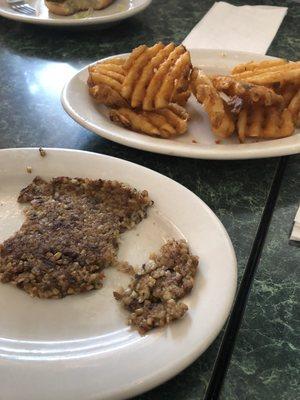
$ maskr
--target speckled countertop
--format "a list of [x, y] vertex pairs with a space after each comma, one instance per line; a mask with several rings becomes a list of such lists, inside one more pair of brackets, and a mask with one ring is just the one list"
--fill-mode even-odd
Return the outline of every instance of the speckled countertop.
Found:
[[[232, 239], [237, 254], [239, 277], [244, 273], [253, 242], [280, 159], [275, 159], [223, 162], [184, 159], [153, 154], [135, 150], [105, 140], [80, 127], [63, 112], [59, 99], [63, 84], [77, 69], [94, 60], [114, 54], [126, 52], [141, 43], [153, 43], [159, 40], [180, 42], [212, 5], [214, 1], [172, 0], [154, 0], [151, 6], [141, 14], [108, 30], [67, 30], [25, 25], [0, 18], [0, 148], [41, 146], [48, 147], [65, 147], [93, 151], [123, 158], [154, 169], [180, 182], [202, 198], [220, 218]], [[296, 291], [299, 284], [300, 248], [289, 244], [288, 238], [300, 196], [300, 155], [288, 158], [270, 228], [256, 273], [243, 320], [239, 331], [220, 396], [221, 400], [281, 400], [295, 400], [299, 391], [299, 353], [297, 359], [297, 329], [299, 334]], [[221, 333], [218, 338], [200, 358], [178, 376], [158, 388], [137, 398], [141, 400], [202, 400], [212, 374], [216, 357], [222, 337]], [[295, 1], [260, 1], [259, 4], [284, 5], [289, 6], [289, 11], [270, 49], [268, 54], [294, 59], [299, 58], [300, 45], [299, 38], [299, 4]], [[237, 5], [258, 3], [254, 1], [231, 1]]]

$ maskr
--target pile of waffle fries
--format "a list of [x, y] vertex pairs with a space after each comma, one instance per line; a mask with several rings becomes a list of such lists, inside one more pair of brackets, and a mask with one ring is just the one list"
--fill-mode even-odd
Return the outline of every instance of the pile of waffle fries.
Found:
[[134, 49], [128, 58], [113, 58], [90, 66], [88, 83], [90, 95], [98, 102], [108, 107], [111, 120], [121, 124], [131, 130], [158, 137], [170, 138], [187, 133], [189, 116], [185, 106], [192, 92], [208, 115], [213, 133], [221, 138], [226, 138], [236, 133], [242, 143], [247, 137], [267, 139], [281, 138], [292, 135], [295, 129], [300, 123], [300, 62], [291, 62], [281, 59], [252, 62], [236, 65], [228, 76], [208, 76], [201, 70], [192, 66], [189, 52], [181, 45], [158, 43], [151, 47], [142, 45]]

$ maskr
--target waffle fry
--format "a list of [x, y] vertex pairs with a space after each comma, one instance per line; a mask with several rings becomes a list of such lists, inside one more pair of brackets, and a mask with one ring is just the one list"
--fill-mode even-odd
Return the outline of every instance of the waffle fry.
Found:
[[110, 109], [110, 117], [112, 121], [119, 123], [131, 130], [143, 133], [151, 136], [155, 136], [165, 138], [171, 138], [185, 133], [187, 129], [187, 123], [189, 116], [185, 109], [175, 104], [171, 104], [168, 108], [152, 111], [140, 111], [129, 108]]
[[289, 62], [281, 63], [278, 65], [261, 68], [257, 68], [253, 70], [246, 70], [245, 72], [237, 73], [233, 73], [232, 77], [239, 81], [243, 81], [254, 84], [259, 85], [266, 85], [264, 86], [272, 85], [276, 83], [285, 83], [289, 82], [300, 83], [300, 61], [297, 62]]
[[293, 120], [296, 126], [299, 127], [300, 125], [300, 85], [296, 85], [292, 83], [288, 83], [288, 84], [276, 86], [274, 88], [275, 91], [281, 95], [284, 99], [284, 103], [287, 108], [288, 108], [292, 115]]
[[180, 92], [175, 92], [172, 98], [172, 102], [177, 104], [181, 106], [185, 106], [191, 94], [191, 90], [189, 88], [188, 90]]
[[121, 58], [116, 58], [95, 64], [89, 67], [89, 76], [88, 80], [89, 92], [96, 102], [112, 107], [124, 107], [128, 106], [127, 100], [122, 97], [121, 92], [122, 84], [125, 77], [123, 66], [126, 60]]
[[237, 123], [237, 131], [240, 141], [243, 143], [246, 137], [269, 139], [275, 139], [290, 136], [294, 131], [294, 126], [291, 113], [287, 108], [281, 110], [273, 106], [271, 107], [264, 107], [257, 105], [247, 107], [242, 109], [238, 116]]
[[233, 75], [241, 73], [248, 71], [256, 71], [261, 69], [270, 68], [274, 66], [283, 65], [281, 64], [286, 64], [288, 61], [284, 59], [280, 59], [276, 60], [266, 60], [258, 62], [252, 61], [247, 63], [239, 64], [232, 69], [231, 74]]
[[122, 88], [122, 93], [123, 97], [130, 101], [136, 84], [140, 77], [143, 72], [143, 70], [151, 60], [152, 58], [156, 56], [158, 52], [164, 48], [163, 43], [159, 43], [149, 48], [146, 46], [140, 46], [140, 49], [134, 49], [124, 66], [126, 72], [126, 76], [123, 83]]
[[102, 62], [97, 63], [89, 67], [89, 74], [88, 85], [93, 86], [102, 83], [107, 84], [113, 88], [121, 92], [121, 86], [123, 82], [125, 77], [125, 73], [123, 69], [123, 66], [125, 62], [125, 59], [119, 58], [115, 58]]
[[300, 88], [299, 88], [295, 95], [292, 98], [288, 106], [288, 110], [289, 110], [292, 116], [293, 122], [295, 123], [296, 127], [300, 127]]
[[182, 45], [176, 47], [172, 42], [165, 47], [161, 42], [149, 48], [146, 46], [141, 46], [133, 51], [126, 62], [123, 67], [126, 72], [126, 76], [122, 85], [121, 95], [127, 99], [133, 109], [138, 107], [150, 111], [156, 109], [167, 107], [174, 99], [178, 90], [181, 92], [188, 90], [188, 82], [191, 66], [189, 54]]
[[268, 106], [273, 105], [283, 105], [284, 101], [283, 97], [281, 95], [277, 94], [270, 88], [266, 87], [238, 81], [232, 77], [228, 76], [215, 76], [211, 78], [211, 79], [214, 86], [218, 91], [222, 92], [231, 97], [238, 96], [245, 102], [249, 104], [253, 104], [254, 103]]
[[208, 114], [211, 123], [212, 131], [217, 135], [224, 138], [231, 136], [234, 131], [235, 127], [233, 117], [227, 105], [213, 85], [209, 77], [205, 75], [202, 71], [197, 68], [194, 68], [191, 75], [191, 89], [197, 100], [203, 107]]
[[94, 99], [97, 103], [106, 105], [106, 106], [114, 108], [115, 107], [127, 107], [129, 106], [126, 100], [122, 97], [118, 91], [114, 89], [110, 86], [108, 84], [100, 83], [100, 84], [93, 86], [89, 87], [89, 92], [90, 94]]

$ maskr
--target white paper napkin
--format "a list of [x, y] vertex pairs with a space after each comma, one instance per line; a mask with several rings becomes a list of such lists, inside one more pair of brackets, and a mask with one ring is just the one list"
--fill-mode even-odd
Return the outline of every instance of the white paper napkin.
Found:
[[291, 236], [290, 238], [291, 240], [300, 241], [300, 206], [299, 208], [296, 215], [294, 220], [294, 224]]
[[246, 51], [265, 54], [273, 39], [287, 11], [287, 7], [263, 6], [234, 6], [225, 2], [216, 2], [208, 12], [185, 39], [183, 43], [187, 48], [212, 48], [217, 49]]

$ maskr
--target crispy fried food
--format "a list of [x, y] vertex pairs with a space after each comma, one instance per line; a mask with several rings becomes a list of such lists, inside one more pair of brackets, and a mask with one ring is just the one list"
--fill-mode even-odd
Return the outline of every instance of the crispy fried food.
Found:
[[288, 106], [288, 110], [289, 110], [292, 116], [293, 122], [295, 123], [296, 127], [300, 127], [300, 88], [298, 88], [298, 90], [292, 98]]
[[273, 65], [274, 66], [260, 66], [259, 64], [253, 69], [238, 73], [232, 73], [232, 75], [236, 80], [243, 81], [251, 83], [258, 85], [272, 85], [276, 83], [288, 83], [286, 82], [300, 83], [300, 61], [294, 62], [288, 62], [284, 60], [285, 62]]
[[182, 106], [185, 106], [191, 94], [190, 82], [190, 78], [186, 79], [186, 77], [182, 77], [177, 83], [176, 81], [176, 89], [173, 94], [171, 102], [174, 103], [178, 104]]
[[235, 127], [233, 117], [226, 103], [222, 98], [211, 82], [210, 78], [197, 68], [194, 68], [191, 75], [191, 89], [197, 100], [203, 107], [208, 114], [211, 124], [213, 132], [217, 135], [224, 138], [231, 136], [234, 131]]
[[[144, 45], [139, 47], [132, 52], [124, 66], [126, 72], [126, 76], [123, 83], [122, 88], [122, 93], [123, 97], [130, 101], [131, 101], [133, 92], [134, 92], [137, 83], [140, 79], [144, 69], [151, 60], [153, 58], [158, 54], [158, 52], [164, 48], [164, 45], [160, 42], [151, 47], [150, 48]], [[132, 107], [136, 107], [140, 104], [134, 104], [131, 102]], [[135, 102], [139, 101], [135, 98]], [[137, 92], [134, 96], [137, 97]]]
[[[167, 107], [170, 103], [176, 99], [176, 94], [186, 92], [188, 89], [191, 65], [189, 52], [181, 45], [176, 47], [173, 43], [166, 45], [159, 43], [149, 48], [146, 46], [140, 46], [133, 50], [123, 67], [126, 73], [121, 92], [122, 96], [130, 102], [131, 107], [136, 108], [138, 107], [150, 111], [156, 109]], [[187, 97], [181, 95], [180, 101]]]
[[125, 77], [125, 73], [123, 67], [126, 60], [122, 58], [114, 58], [109, 60], [97, 63], [89, 67], [89, 76], [88, 83], [91, 87], [100, 83], [104, 83], [109, 85], [113, 88], [121, 92], [121, 86], [123, 82]]
[[238, 81], [232, 77], [228, 76], [215, 76], [211, 78], [211, 79], [214, 86], [218, 91], [223, 92], [227, 95], [231, 97], [238, 96], [245, 102], [249, 104], [253, 104], [254, 103], [268, 106], [273, 105], [283, 105], [284, 101], [283, 97], [280, 95], [275, 93], [273, 89], [262, 86], [249, 83], [241, 81]]
[[187, 91], [177, 91], [174, 95], [172, 99], [172, 102], [177, 104], [181, 106], [185, 106], [191, 94], [191, 90], [189, 89], [185, 90]]
[[236, 65], [232, 70], [231, 73], [233, 75], [245, 72], [246, 71], [251, 71], [268, 68], [279, 65], [286, 64], [288, 61], [284, 59], [277, 59], [275, 60], [266, 60], [258, 62], [253, 61], [246, 63]]
[[122, 84], [125, 77], [125, 73], [123, 66], [126, 60], [122, 58], [116, 58], [106, 61], [97, 63], [89, 67], [89, 75], [88, 82], [90, 95], [99, 103], [104, 104], [110, 107], [124, 107], [128, 106], [128, 102], [122, 97], [121, 92]]
[[119, 92], [108, 85], [103, 83], [104, 84], [99, 84], [91, 87], [89, 88], [89, 92], [96, 102], [100, 104], [103, 104], [109, 107], [127, 107], [128, 105], [127, 101], [121, 96]]
[[246, 137], [250, 137], [268, 139], [275, 139], [290, 136], [294, 131], [294, 126], [291, 113], [287, 108], [282, 110], [274, 106], [269, 107], [265, 107], [258, 105], [253, 105], [242, 109], [238, 116], [237, 123], [237, 131], [240, 141], [243, 143]]
[[110, 117], [112, 121], [120, 123], [131, 130], [143, 133], [152, 136], [156, 136], [166, 138], [171, 138], [185, 133], [187, 129], [187, 122], [189, 118], [189, 115], [184, 108], [176, 104], [170, 104], [168, 108], [151, 111], [136, 110], [129, 108], [110, 109]]
[[[156, 95], [154, 101], [155, 108], [162, 108], [167, 106], [171, 101], [174, 93], [178, 88], [176, 83], [184, 81], [188, 83], [190, 73], [191, 69], [191, 64], [190, 55], [188, 51], [182, 46], [184, 51], [171, 67], [169, 71], [166, 71], [166, 75], [162, 79], [162, 83], [159, 90]], [[160, 70], [158, 70], [157, 73], [159, 75]]]
[[283, 96], [285, 105], [289, 110], [291, 112], [292, 116], [294, 122], [297, 127], [300, 126], [300, 87], [299, 83], [298, 85], [291, 83], [286, 83], [288, 84], [280, 85], [276, 85], [274, 86], [274, 90], [278, 93]]

